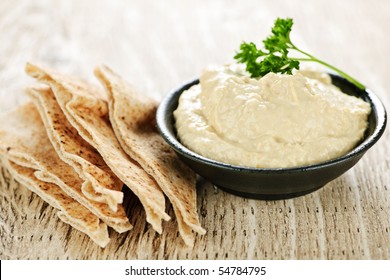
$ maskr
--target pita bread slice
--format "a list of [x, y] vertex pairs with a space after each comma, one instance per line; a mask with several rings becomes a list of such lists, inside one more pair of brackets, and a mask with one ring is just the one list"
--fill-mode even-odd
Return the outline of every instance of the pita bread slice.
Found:
[[60, 159], [51, 144], [47, 136], [46, 131], [36, 107], [32, 103], [28, 103], [0, 117], [0, 154], [2, 154], [15, 163], [36, 170], [35, 175], [40, 180], [58, 185], [65, 193], [87, 208], [105, 223], [120, 233], [132, 229], [123, 207], [118, 208], [117, 212], [112, 211], [107, 204], [89, 200], [81, 191], [81, 187], [83, 181], [72, 168]]
[[146, 212], [146, 219], [158, 233], [162, 233], [161, 219], [168, 220], [171, 218], [165, 213], [165, 197], [158, 185], [146, 172], [123, 151], [112, 129], [108, 116], [108, 106], [103, 93], [97, 88], [74, 77], [63, 75], [55, 71], [40, 67], [30, 64], [26, 64], [26, 70], [27, 74], [50, 86], [54, 93], [58, 103], [69, 121], [82, 137], [101, 154], [106, 163], [122, 182], [126, 184], [135, 194], [140, 200]]
[[201, 226], [197, 215], [196, 192], [195, 173], [186, 166], [177, 156], [174, 152], [164, 141], [157, 131], [155, 124], [155, 116], [158, 103], [138, 92], [119, 76], [107, 67], [102, 66], [95, 69], [95, 74], [105, 87], [108, 95], [110, 118], [115, 133], [122, 147], [128, 155], [137, 161], [157, 182], [172, 204], [177, 217], [180, 232], [184, 240], [188, 245], [192, 245], [193, 241], [191, 230], [204, 235], [205, 231]]
[[42, 198], [46, 202], [53, 207], [59, 210], [57, 213], [58, 217], [64, 222], [70, 225], [80, 231], [88, 235], [95, 243], [104, 248], [110, 240], [108, 234], [107, 226], [86, 208], [63, 192], [57, 185], [41, 181], [34, 176], [34, 170], [29, 168], [23, 167], [12, 162], [4, 159], [3, 164], [17, 181]]
[[82, 191], [85, 196], [91, 200], [107, 203], [113, 211], [117, 211], [118, 207], [117, 204], [121, 204], [123, 200], [123, 194], [121, 191], [123, 183], [117, 178], [105, 163], [100, 154], [81, 137], [67, 119], [58, 104], [53, 93], [49, 87], [38, 87], [28, 88], [27, 92], [32, 98], [37, 107], [46, 128], [47, 133], [52, 144], [60, 158], [65, 162], [74, 168], [81, 178], [85, 180], [82, 186]]

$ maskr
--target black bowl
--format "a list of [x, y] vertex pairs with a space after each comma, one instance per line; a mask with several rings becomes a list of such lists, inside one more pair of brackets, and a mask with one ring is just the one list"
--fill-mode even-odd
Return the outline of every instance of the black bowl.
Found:
[[351, 151], [343, 156], [323, 163], [299, 167], [270, 169], [241, 167], [216, 161], [202, 156], [192, 151], [180, 143], [177, 137], [174, 122], [173, 111], [178, 107], [178, 100], [181, 93], [200, 81], [196, 80], [185, 84], [165, 97], [157, 111], [157, 125], [160, 133], [165, 140], [175, 151], [180, 158], [197, 173], [207, 179], [220, 188], [226, 191], [240, 196], [259, 199], [286, 199], [306, 194], [316, 190], [338, 177], [355, 165], [370, 147], [374, 145], [382, 135], [385, 129], [387, 118], [385, 108], [377, 96], [369, 90], [361, 90], [343, 78], [331, 74], [332, 83], [340, 88], [343, 92], [363, 99], [371, 104], [372, 110], [368, 120], [369, 124], [362, 142]]

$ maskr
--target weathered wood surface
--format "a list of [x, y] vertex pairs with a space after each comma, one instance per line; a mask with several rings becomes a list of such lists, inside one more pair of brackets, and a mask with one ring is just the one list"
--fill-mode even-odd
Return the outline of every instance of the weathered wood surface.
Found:
[[[141, 89], [160, 98], [172, 88], [198, 75], [205, 64], [229, 62], [242, 39], [257, 41], [268, 34], [274, 19], [279, 16], [295, 18], [293, 37], [296, 42], [318, 56], [334, 63], [363, 82], [380, 96], [386, 107], [390, 108], [389, 96], [390, 82], [388, 68], [390, 64], [388, 28], [390, 24], [390, 1], [353, 1], [156, 1], [27, 1], [1, 0], [0, 8], [0, 112], [10, 109], [24, 101], [23, 88], [30, 83], [23, 70], [26, 61], [41, 62], [65, 72], [77, 74], [87, 79], [93, 80], [92, 69], [96, 64], [105, 63], [124, 75]], [[110, 233], [112, 240], [106, 249], [100, 249], [84, 235], [58, 220], [53, 209], [36, 196], [15, 182], [3, 168], [0, 173], [0, 259], [322, 259], [390, 259], [390, 171], [389, 131], [384, 136], [353, 169], [318, 191], [303, 197], [282, 201], [260, 201], [244, 199], [219, 191], [208, 182], [198, 181], [198, 207], [202, 224], [207, 230], [207, 235], [197, 238], [193, 249], [186, 248], [178, 237], [175, 221], [165, 223], [163, 235], [158, 235], [145, 222], [143, 210], [130, 192], [126, 192], [126, 203], [131, 222], [136, 226], [133, 230], [124, 234]]]

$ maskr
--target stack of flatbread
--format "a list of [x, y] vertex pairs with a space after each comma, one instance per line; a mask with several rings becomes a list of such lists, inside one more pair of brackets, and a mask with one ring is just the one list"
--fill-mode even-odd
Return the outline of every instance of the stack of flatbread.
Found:
[[205, 233], [199, 222], [196, 205], [195, 174], [177, 158], [175, 154], [157, 133], [155, 123], [156, 102], [142, 94], [107, 67], [102, 66], [95, 69], [95, 75], [104, 87], [96, 87], [76, 77], [64, 75], [53, 70], [27, 63], [26, 70], [27, 74], [36, 79], [39, 83], [26, 89], [32, 101], [0, 117], [0, 152], [2, 164], [9, 170], [16, 180], [38, 195], [57, 210], [60, 219], [86, 234], [102, 248], [109, 243], [108, 226], [121, 233], [132, 229], [122, 204], [123, 200], [122, 186], [126, 186], [138, 197], [145, 211], [147, 222], [159, 233], [163, 232], [162, 221], [170, 221], [170, 216], [166, 213], [165, 196], [171, 202], [177, 220], [179, 233], [187, 245], [193, 246], [195, 235]]

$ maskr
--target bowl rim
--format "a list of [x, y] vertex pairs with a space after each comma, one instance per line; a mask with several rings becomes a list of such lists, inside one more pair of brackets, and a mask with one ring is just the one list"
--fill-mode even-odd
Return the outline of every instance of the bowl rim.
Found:
[[[173, 90], [163, 98], [157, 110], [156, 119], [157, 128], [160, 134], [167, 143], [177, 152], [183, 156], [214, 167], [226, 169], [233, 171], [237, 171], [253, 173], [276, 173], [285, 172], [292, 173], [313, 170], [332, 166], [365, 153], [370, 148], [378, 141], [383, 134], [385, 130], [387, 122], [387, 116], [385, 108], [381, 100], [368, 88], [360, 91], [364, 92], [371, 106], [372, 112], [376, 120], [376, 126], [372, 134], [366, 138], [357, 146], [352, 150], [346, 154], [340, 157], [326, 161], [310, 165], [283, 168], [260, 168], [241, 166], [220, 162], [203, 156], [191, 150], [182, 144], [173, 133], [170, 132], [166, 124], [167, 120], [169, 119], [167, 110], [173, 99], [177, 99], [178, 100], [181, 94], [192, 86], [199, 83], [199, 79], [192, 79]], [[330, 74], [331, 78], [335, 77], [343, 80], [353, 86], [349, 81], [337, 75]], [[173, 109], [171, 113], [173, 115]]]

